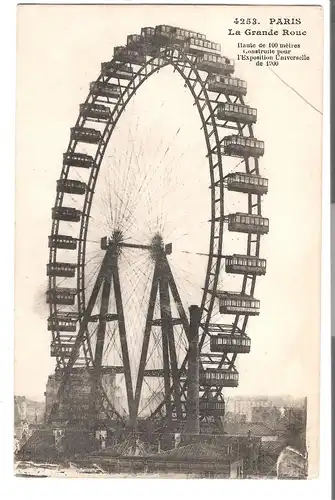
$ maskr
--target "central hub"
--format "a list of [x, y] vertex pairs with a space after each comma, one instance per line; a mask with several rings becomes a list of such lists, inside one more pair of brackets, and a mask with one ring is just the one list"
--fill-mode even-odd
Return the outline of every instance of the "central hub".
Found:
[[168, 255], [172, 254], [172, 244], [170, 243], [164, 246], [163, 239], [160, 233], [156, 233], [153, 237], [150, 244], [148, 245], [134, 243], [124, 242], [124, 236], [121, 230], [117, 229], [113, 231], [111, 238], [106, 236], [101, 239], [101, 249], [106, 250], [112, 246], [117, 247], [118, 251], [121, 251], [122, 248], [128, 248], [144, 250], [149, 250], [151, 256], [154, 260], [163, 254]]
[[163, 239], [161, 235], [162, 234], [156, 233], [153, 237], [151, 241], [150, 249], [150, 253], [153, 260], [155, 260], [161, 255], [164, 253], [164, 248]]
[[101, 249], [106, 251], [110, 244], [111, 245], [119, 246], [122, 244], [123, 238], [123, 234], [121, 230], [119, 229], [115, 229], [110, 237], [105, 237], [101, 238]]
[[112, 234], [111, 241], [113, 243], [116, 245], [119, 245], [123, 240], [123, 234], [121, 230], [119, 229], [115, 229]]

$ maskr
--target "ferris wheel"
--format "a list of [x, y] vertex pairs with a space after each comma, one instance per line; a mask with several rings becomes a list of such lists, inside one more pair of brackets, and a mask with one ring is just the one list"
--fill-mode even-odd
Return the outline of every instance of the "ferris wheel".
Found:
[[[54, 401], [50, 409], [49, 420], [67, 403], [92, 412], [130, 420], [162, 418], [170, 422], [184, 420], [186, 410], [189, 308], [194, 303], [200, 305], [200, 415], [202, 419], [214, 419], [224, 414], [223, 388], [238, 386], [237, 354], [250, 352], [251, 341], [247, 334], [248, 318], [259, 314], [260, 302], [254, 297], [256, 278], [266, 273], [266, 260], [260, 256], [261, 236], [269, 232], [269, 220], [262, 216], [261, 200], [268, 190], [268, 181], [259, 173], [259, 159], [264, 153], [264, 143], [254, 137], [253, 126], [257, 120], [257, 110], [244, 103], [248, 84], [234, 75], [234, 62], [222, 55], [220, 45], [210, 41], [203, 34], [165, 25], [141, 28], [141, 35], [128, 35], [126, 45], [114, 48], [114, 57], [101, 65], [101, 72], [90, 88], [71, 134], [57, 186], [49, 245], [47, 302], [49, 306], [48, 330], [52, 332], [51, 355], [56, 358]], [[159, 90], [165, 99], [152, 107], [152, 98]], [[78, 382], [79, 373], [86, 373], [88, 382]], [[178, 113], [170, 110], [177, 101]]]

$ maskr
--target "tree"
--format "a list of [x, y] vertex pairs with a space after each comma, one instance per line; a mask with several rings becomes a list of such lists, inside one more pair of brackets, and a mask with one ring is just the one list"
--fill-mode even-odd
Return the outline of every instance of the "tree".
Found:
[[304, 454], [306, 450], [306, 412], [304, 408], [288, 408], [285, 412], [284, 419], [285, 429], [283, 437], [284, 437], [286, 445], [294, 448]]

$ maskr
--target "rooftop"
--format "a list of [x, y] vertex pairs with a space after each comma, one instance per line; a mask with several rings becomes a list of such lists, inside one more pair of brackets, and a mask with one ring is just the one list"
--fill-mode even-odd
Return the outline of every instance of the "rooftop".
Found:
[[217, 446], [211, 444], [199, 443], [194, 443], [187, 445], [178, 447], [170, 450], [164, 451], [156, 455], [157, 458], [176, 460], [189, 461], [199, 460], [210, 461], [227, 461], [231, 462], [237, 459], [236, 455], [227, 454], [223, 449]]
[[253, 423], [253, 422], [238, 423], [236, 422], [227, 422], [224, 426], [224, 430], [227, 434], [234, 435], [246, 436], [250, 433], [251, 436], [275, 436], [276, 432], [264, 424], [260, 422]]
[[278, 441], [265, 441], [267, 442], [262, 442], [261, 448], [262, 450], [265, 454], [274, 455], [279, 455], [283, 450], [286, 446], [285, 443]]

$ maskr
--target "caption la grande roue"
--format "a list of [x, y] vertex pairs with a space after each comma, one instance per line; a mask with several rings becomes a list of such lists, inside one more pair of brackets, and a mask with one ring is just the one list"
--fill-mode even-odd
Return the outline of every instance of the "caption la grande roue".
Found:
[[277, 30], [272, 28], [265, 30], [255, 30], [248, 28], [243, 31], [232, 29], [234, 28], [228, 28], [228, 35], [232, 35], [259, 36], [275, 36], [279, 35], [286, 36], [302, 36], [307, 35], [307, 30], [293, 30], [285, 29]]

